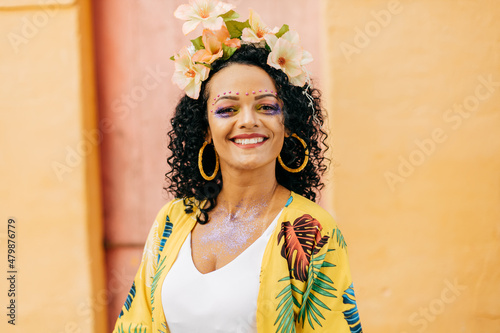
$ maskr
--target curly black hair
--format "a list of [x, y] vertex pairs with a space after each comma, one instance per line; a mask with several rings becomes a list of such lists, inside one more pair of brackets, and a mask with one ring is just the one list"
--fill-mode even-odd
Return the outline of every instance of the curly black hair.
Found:
[[[207, 181], [201, 176], [198, 166], [198, 154], [205, 140], [209, 126], [207, 113], [208, 87], [211, 78], [220, 70], [234, 64], [243, 64], [262, 68], [274, 81], [278, 93], [278, 97], [283, 103], [284, 125], [290, 132], [296, 134], [306, 142], [309, 153], [309, 161], [304, 169], [297, 173], [291, 173], [283, 169], [280, 164], [276, 162], [276, 179], [279, 184], [313, 201], [324, 185], [320, 180], [327, 168], [324, 162], [330, 160], [323, 155], [328, 148], [326, 141], [328, 134], [321, 128], [325, 120], [320, 98], [322, 93], [306, 85], [302, 87], [292, 85], [284, 72], [267, 65], [269, 50], [249, 44], [243, 45], [227, 60], [218, 60], [212, 64], [209, 77], [202, 83], [199, 99], [193, 99], [185, 95], [181, 99], [176, 107], [175, 114], [171, 121], [172, 129], [168, 134], [170, 140], [168, 147], [172, 154], [167, 160], [171, 170], [164, 175], [169, 184], [165, 189], [178, 198], [183, 198], [187, 213], [192, 213], [194, 205], [198, 205], [203, 200], [208, 200], [204, 207], [198, 207], [202, 213], [196, 218], [201, 225], [209, 221], [208, 213], [217, 205], [217, 198], [223, 185], [220, 169], [213, 180]], [[291, 168], [298, 168], [302, 163], [306, 154], [303, 146], [296, 138], [286, 137], [280, 154], [285, 165]], [[203, 157], [203, 167], [208, 175], [215, 167], [215, 152], [205, 149]], [[312, 98], [311, 102], [305, 92], [306, 90]]]

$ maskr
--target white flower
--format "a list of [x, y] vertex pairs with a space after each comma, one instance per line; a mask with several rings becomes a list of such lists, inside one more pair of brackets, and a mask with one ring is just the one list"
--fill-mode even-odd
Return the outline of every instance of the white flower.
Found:
[[300, 39], [298, 33], [291, 31], [289, 31], [279, 38], [274, 35], [268, 35], [264, 37], [272, 52], [269, 54], [267, 63], [271, 66], [277, 69], [280, 69], [288, 75], [291, 84], [298, 86], [303, 86], [309, 78], [309, 75], [305, 67], [305, 65], [313, 61], [312, 55], [308, 52], [303, 50], [300, 45]]
[[184, 23], [182, 30], [185, 35], [196, 29], [196, 28], [202, 22], [203, 27], [212, 30], [220, 30], [224, 21], [221, 16], [236, 7], [234, 5], [214, 0], [191, 0], [189, 4], [184, 4], [179, 6], [174, 13], [174, 16], [179, 19], [188, 21]]
[[209, 72], [209, 68], [201, 64], [196, 64], [192, 61], [192, 57], [186, 46], [175, 57], [175, 71], [172, 77], [172, 82], [178, 85], [180, 89], [185, 90], [186, 95], [194, 99], [198, 99], [202, 81], [207, 79]]
[[249, 23], [251, 28], [243, 28], [241, 39], [246, 42], [254, 43], [258, 43], [264, 39], [266, 35], [271, 34], [275, 34], [280, 30], [276, 27], [271, 30], [268, 26], [264, 24], [259, 15], [250, 8]]

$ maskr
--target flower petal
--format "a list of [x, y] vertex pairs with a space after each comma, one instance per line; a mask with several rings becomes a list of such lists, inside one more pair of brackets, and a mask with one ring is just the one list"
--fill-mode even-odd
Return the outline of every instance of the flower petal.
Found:
[[217, 30], [221, 29], [224, 22], [222, 18], [220, 17], [210, 17], [208, 18], [203, 20], [202, 23], [204, 28], [212, 30]]
[[185, 36], [191, 32], [196, 29], [200, 22], [200, 20], [187, 20], [183, 25], [182, 30]]
[[312, 62], [313, 60], [313, 58], [310, 52], [304, 50], [302, 54], [302, 59], [300, 63], [302, 64], [300, 65], [305, 65]]
[[213, 32], [217, 37], [217, 38], [220, 42], [224, 42], [230, 38], [230, 34], [226, 26], [224, 25], [218, 30]]
[[268, 34], [264, 36], [264, 38], [266, 41], [268, 46], [273, 50], [275, 45], [278, 40], [278, 39], [275, 35], [271, 34]]
[[175, 10], [174, 15], [177, 18], [183, 20], [188, 20], [192, 18], [195, 13], [192, 6], [188, 4], [184, 4], [182, 5], [181, 5]]
[[252, 43], [258, 43], [260, 40], [252, 29], [248, 28], [244, 28], [242, 31], [242, 33], [241, 40]]
[[203, 34], [202, 40], [206, 50], [211, 54], [214, 54], [219, 52], [222, 48], [222, 44], [220, 40], [217, 37], [215, 33], [207, 29], [204, 29]]
[[218, 3], [214, 11], [214, 16], [217, 16], [222, 15], [237, 7], [233, 4], [231, 4], [222, 2], [218, 2]]
[[237, 38], [233, 38], [233, 39], [228, 40], [224, 42], [225, 45], [231, 47], [236, 48], [240, 48], [241, 46], [241, 40]]
[[256, 32], [262, 27], [262, 28], [266, 27], [266, 26], [261, 19], [260, 15], [259, 15], [250, 8], [249, 11], [249, 23], [253, 31]]
[[186, 95], [193, 99], [198, 99], [201, 87], [201, 82], [196, 83], [194, 79], [189, 82], [189, 83], [185, 88]]
[[295, 31], [289, 31], [285, 33], [281, 38], [283, 38], [289, 42], [293, 44], [300, 44], [300, 38], [297, 32]]
[[306, 72], [303, 71], [301, 74], [294, 77], [289, 78], [290, 83], [293, 85], [303, 87], [306, 82], [308, 77]]
[[183, 72], [177, 71], [173, 74], [172, 78], [172, 82], [175, 84], [182, 90], [189, 84], [190, 79], [189, 79], [185, 76]]

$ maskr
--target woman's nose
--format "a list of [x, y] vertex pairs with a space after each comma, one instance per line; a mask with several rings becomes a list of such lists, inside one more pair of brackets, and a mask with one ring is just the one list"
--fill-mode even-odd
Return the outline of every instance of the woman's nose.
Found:
[[252, 128], [258, 126], [258, 115], [256, 111], [251, 107], [250, 106], [246, 106], [241, 109], [239, 116], [238, 122], [238, 126], [241, 128]]

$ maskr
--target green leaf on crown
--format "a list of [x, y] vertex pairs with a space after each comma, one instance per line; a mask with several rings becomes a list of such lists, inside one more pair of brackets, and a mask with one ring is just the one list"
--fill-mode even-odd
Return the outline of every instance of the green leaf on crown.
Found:
[[231, 10], [226, 13], [222, 15], [219, 16], [222, 17], [224, 21], [227, 21], [234, 20], [240, 17], [240, 15], [233, 10]]
[[203, 49], [205, 49], [202, 38], [202, 36], [199, 36], [198, 38], [191, 40], [192, 44], [195, 48], [196, 51]]
[[223, 55], [222, 59], [225, 60], [229, 59], [234, 53], [237, 49], [237, 48], [226, 46], [228, 45], [222, 44], [223, 54]]
[[289, 31], [289, 26], [286, 24], [284, 24], [281, 28], [275, 35], [277, 38], [283, 37], [281, 36], [285, 34], [285, 33]]
[[232, 38], [241, 38], [243, 29], [246, 28], [250, 28], [250, 25], [248, 20], [244, 22], [240, 22], [232, 20], [226, 22], [226, 26], [230, 34], [231, 39]]
[[171, 60], [175, 61], [175, 56], [171, 56], [170, 59]]
[[195, 62], [195, 64], [203, 65], [204, 66], [210, 69], [211, 71], [212, 69], [212, 68], [211, 64], [210, 64], [203, 62]]

